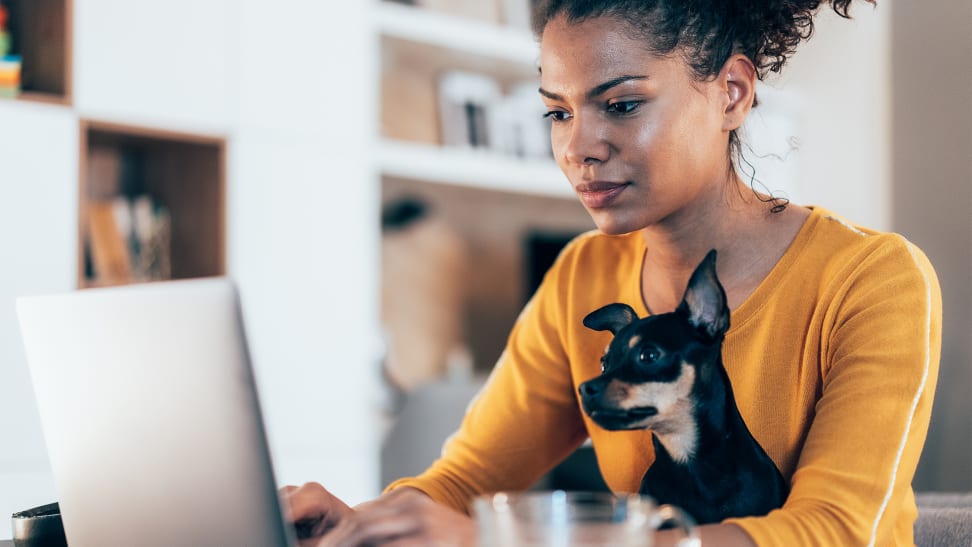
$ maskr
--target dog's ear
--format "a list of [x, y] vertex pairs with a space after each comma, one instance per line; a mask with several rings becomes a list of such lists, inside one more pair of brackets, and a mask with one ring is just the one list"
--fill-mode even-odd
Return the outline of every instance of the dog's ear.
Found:
[[620, 303], [611, 303], [588, 314], [583, 320], [583, 324], [590, 329], [600, 331], [609, 330], [615, 335], [623, 328], [636, 320], [637, 316], [634, 310], [626, 304]]
[[716, 250], [712, 249], [692, 274], [682, 301], [675, 312], [685, 317], [702, 334], [712, 340], [720, 340], [728, 329], [730, 316], [725, 292], [716, 274]]

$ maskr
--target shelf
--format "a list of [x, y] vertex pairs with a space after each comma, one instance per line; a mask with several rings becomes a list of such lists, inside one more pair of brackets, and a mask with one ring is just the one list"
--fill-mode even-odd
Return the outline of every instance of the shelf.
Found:
[[434, 12], [430, 10], [385, 2], [379, 2], [377, 23], [380, 34], [386, 37], [479, 57], [491, 58], [498, 61], [520, 65], [529, 69], [535, 74], [539, 53], [538, 44], [529, 31]]
[[78, 272], [79, 286], [84, 287], [142, 281], [146, 279], [111, 276], [107, 279], [90, 274], [95, 262], [92, 250], [89, 220], [93, 214], [92, 204], [109, 202], [119, 196], [145, 195], [167, 212], [169, 217], [168, 274], [165, 278], [176, 279], [224, 275], [226, 271], [226, 195], [226, 141], [220, 137], [175, 133], [87, 120], [82, 120], [80, 140], [79, 231], [79, 259]]
[[21, 81], [21, 94], [15, 99], [58, 104], [70, 104], [72, 92], [71, 85], [72, 0], [3, 0], [2, 4], [10, 11], [9, 30], [13, 39], [13, 53], [22, 56]]
[[385, 140], [380, 144], [379, 159], [380, 171], [383, 176], [500, 191], [568, 199], [573, 199], [574, 195], [567, 180], [553, 161], [516, 159], [485, 150], [449, 148]]

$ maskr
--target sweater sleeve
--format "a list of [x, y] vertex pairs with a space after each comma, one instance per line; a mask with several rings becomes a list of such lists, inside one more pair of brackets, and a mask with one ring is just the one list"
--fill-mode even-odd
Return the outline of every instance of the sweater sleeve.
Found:
[[897, 537], [910, 537], [910, 530], [894, 530], [913, 523], [915, 512], [911, 483], [926, 436], [937, 377], [941, 338], [941, 296], [937, 278], [927, 258], [914, 246], [897, 235], [885, 235], [881, 244], [870, 246], [833, 279], [836, 286], [826, 320], [830, 333], [821, 339], [820, 358], [822, 385], [813, 420], [791, 481], [791, 492], [783, 507], [765, 516], [729, 520], [743, 528], [758, 545], [888, 545]]
[[578, 446], [587, 437], [576, 401], [559, 322], [563, 321], [562, 305], [569, 273], [563, 265], [569, 246], [548, 273], [537, 292], [521, 313], [514, 326], [505, 349], [485, 385], [470, 405], [460, 427], [445, 443], [441, 457], [422, 475], [393, 482], [386, 490], [407, 486], [419, 489], [437, 501], [460, 511], [468, 512], [471, 499], [477, 495], [504, 490], [524, 490]]

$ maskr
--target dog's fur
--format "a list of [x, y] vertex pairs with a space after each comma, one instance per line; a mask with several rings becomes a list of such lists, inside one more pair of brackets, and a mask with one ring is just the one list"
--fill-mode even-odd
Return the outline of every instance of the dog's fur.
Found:
[[763, 515], [783, 504], [789, 487], [770, 458], [752, 436], [737, 409], [730, 382], [721, 359], [722, 342], [730, 321], [726, 296], [715, 272], [716, 250], [706, 256], [691, 277], [682, 301], [675, 312], [638, 319], [633, 309], [625, 304], [613, 303], [588, 314], [583, 324], [596, 331], [609, 330], [615, 335], [601, 361], [603, 374], [578, 386], [585, 412], [600, 426], [608, 430], [651, 429], [656, 459], [643, 478], [641, 491], [659, 502], [680, 506], [700, 523], [718, 522], [729, 517]]

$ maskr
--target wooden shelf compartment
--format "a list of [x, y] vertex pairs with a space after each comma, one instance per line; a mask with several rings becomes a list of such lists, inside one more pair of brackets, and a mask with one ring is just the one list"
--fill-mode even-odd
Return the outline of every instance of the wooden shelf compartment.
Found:
[[72, 0], [0, 0], [10, 13], [8, 28], [12, 37], [12, 53], [22, 57], [21, 78], [21, 92], [16, 99], [62, 104], [69, 104], [72, 99], [72, 35], [73, 5]]
[[[78, 239], [79, 251], [78, 277], [80, 288], [105, 284], [88, 276], [91, 257], [87, 239], [89, 206], [96, 201], [103, 201], [117, 195], [145, 194], [168, 211], [171, 219], [171, 279], [179, 279], [226, 275], [226, 142], [222, 137], [179, 133], [87, 120], [82, 120], [80, 126], [80, 147], [79, 222]], [[89, 180], [90, 166], [98, 153], [138, 159], [128, 175], [121, 173], [117, 183]]]

